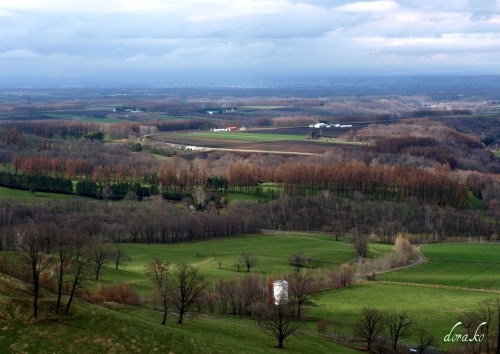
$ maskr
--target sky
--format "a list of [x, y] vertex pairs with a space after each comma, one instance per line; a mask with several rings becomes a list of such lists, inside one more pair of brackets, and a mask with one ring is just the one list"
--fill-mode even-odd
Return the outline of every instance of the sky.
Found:
[[310, 0], [0, 0], [0, 84], [39, 82], [107, 85], [115, 83], [143, 84], [240, 82], [277, 79], [288, 80], [311, 77], [399, 75], [440, 74], [500, 74], [500, 0], [378, 0], [372, 1]]

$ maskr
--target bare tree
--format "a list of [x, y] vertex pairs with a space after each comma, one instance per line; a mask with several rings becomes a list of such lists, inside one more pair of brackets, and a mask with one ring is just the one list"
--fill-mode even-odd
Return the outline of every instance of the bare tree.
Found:
[[290, 302], [281, 302], [279, 303], [270, 305], [268, 311], [263, 320], [261, 320], [261, 325], [264, 330], [274, 336], [278, 342], [278, 348], [284, 348], [283, 343], [285, 339], [299, 330], [301, 324], [295, 319], [293, 307]]
[[367, 236], [360, 231], [358, 227], [356, 227], [350, 230], [351, 240], [353, 244], [356, 252], [359, 257], [366, 258], [367, 256], [368, 251], [367, 240]]
[[424, 354], [428, 348], [432, 346], [436, 343], [435, 338], [427, 331], [423, 329], [421, 329], [418, 333], [418, 341], [417, 348], [418, 354]]
[[163, 310], [163, 314], [162, 325], [165, 325], [167, 317], [168, 311], [169, 293], [168, 289], [169, 281], [168, 277], [169, 275], [169, 267], [168, 263], [164, 263], [157, 258], [146, 265], [146, 275], [153, 283], [157, 290], [160, 295], [162, 303]]
[[244, 264], [242, 258], [240, 257], [235, 260], [234, 265], [237, 269], [238, 272], [240, 272], [240, 269], [243, 265]]
[[37, 228], [31, 223], [16, 230], [16, 247], [25, 254], [25, 260], [29, 265], [33, 289], [33, 317], [38, 318], [38, 303], [40, 290], [44, 283], [40, 275], [52, 264], [54, 257], [49, 254], [47, 239], [45, 234], [40, 231], [44, 228]]
[[365, 307], [362, 312], [362, 316], [359, 321], [355, 324], [354, 328], [354, 332], [361, 340], [367, 344], [367, 349], [370, 353], [372, 345], [375, 341], [377, 337], [381, 332], [383, 328], [384, 321], [384, 317], [383, 313], [379, 310], [372, 307]]
[[306, 255], [302, 250], [300, 250], [295, 252], [292, 256], [290, 260], [290, 264], [295, 267], [300, 268], [305, 267], [303, 268], [308, 268], [310, 261], [311, 263], [311, 258]]
[[479, 304], [478, 309], [479, 317], [486, 322], [482, 327], [482, 331], [485, 336], [486, 352], [489, 353], [491, 348], [491, 342], [490, 333], [493, 326], [495, 311], [495, 303], [493, 300], [489, 300], [483, 302]]
[[494, 316], [496, 317], [497, 331], [496, 350], [496, 354], [500, 354], [500, 298], [497, 298], [494, 303], [494, 309], [495, 313]]
[[290, 297], [297, 310], [296, 313], [297, 319], [301, 319], [301, 312], [303, 304], [309, 299], [311, 295], [314, 291], [314, 279], [308, 274], [304, 271], [300, 271], [300, 267], [298, 271], [294, 272], [286, 276], [289, 286]]
[[90, 273], [89, 264], [93, 258], [89, 242], [86, 242], [86, 238], [82, 237], [83, 235], [77, 233], [72, 235], [70, 240], [73, 254], [71, 260], [69, 268], [70, 284], [71, 287], [69, 297], [65, 309], [65, 313], [69, 313], [70, 308], [77, 290], [83, 287], [84, 283], [90, 278]]
[[411, 328], [413, 324], [412, 320], [407, 312], [401, 312], [397, 313], [393, 312], [389, 312], [387, 315], [387, 326], [388, 326], [391, 339], [392, 348], [396, 351], [399, 340], [408, 336], [410, 333]]
[[99, 277], [103, 266], [111, 257], [111, 243], [109, 239], [103, 236], [99, 235], [92, 238], [92, 244], [91, 248], [93, 255], [95, 280], [99, 282]]
[[69, 266], [70, 266], [70, 262], [73, 255], [72, 252], [73, 250], [66, 234], [67, 230], [63, 229], [56, 229], [55, 232], [54, 239], [56, 255], [56, 259], [55, 270], [57, 286], [57, 299], [56, 303], [55, 312], [58, 313], [60, 308], [64, 282], [64, 277]]
[[241, 261], [243, 265], [247, 268], [247, 272], [249, 272], [251, 268], [252, 268], [258, 265], [259, 262], [257, 257], [251, 253], [249, 252], [242, 252], [241, 255]]
[[8, 249], [7, 248], [7, 230], [10, 226], [12, 222], [14, 214], [14, 208], [12, 208], [8, 205], [0, 207], [0, 226], [2, 227], [2, 231], [0, 234], [0, 250]]
[[172, 304], [179, 314], [178, 320], [177, 324], [182, 324], [185, 316], [195, 306], [195, 302], [200, 298], [204, 290], [205, 286], [204, 280], [198, 273], [198, 269], [184, 263], [181, 263], [176, 266], [172, 275], [171, 288], [171, 298]]
[[[460, 317], [460, 321], [466, 332], [467, 338], [475, 338], [476, 331], [479, 329], [483, 330], [484, 323], [480, 312], [474, 311], [468, 311]], [[471, 340], [465, 342], [465, 349], [467, 353], [474, 354], [478, 354], [482, 352], [482, 341]]]
[[112, 259], [115, 264], [115, 270], [118, 270], [120, 265], [124, 262], [130, 261], [131, 257], [120, 247], [116, 245], [110, 250], [110, 255]]

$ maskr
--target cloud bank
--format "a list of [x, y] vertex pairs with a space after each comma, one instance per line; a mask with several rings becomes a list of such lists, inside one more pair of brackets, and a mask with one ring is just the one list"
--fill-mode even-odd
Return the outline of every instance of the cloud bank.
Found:
[[0, 77], [35, 77], [84, 79], [104, 83], [119, 77], [130, 77], [130, 81], [157, 82], [209, 81], [272, 77], [401, 74], [440, 73], [467, 73], [500, 74], [500, 1], [472, 0], [443, 1], [439, 0], [380, 0], [372, 1], [278, 0], [108, 0], [69, 1], [65, 0], [18, 0], [0, 2]]

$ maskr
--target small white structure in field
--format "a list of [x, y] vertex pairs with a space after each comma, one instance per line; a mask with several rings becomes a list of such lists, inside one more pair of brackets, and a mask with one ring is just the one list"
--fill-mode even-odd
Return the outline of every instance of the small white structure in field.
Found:
[[288, 302], [288, 282], [284, 280], [278, 280], [273, 282], [273, 293], [275, 305], [283, 304], [284, 303]]

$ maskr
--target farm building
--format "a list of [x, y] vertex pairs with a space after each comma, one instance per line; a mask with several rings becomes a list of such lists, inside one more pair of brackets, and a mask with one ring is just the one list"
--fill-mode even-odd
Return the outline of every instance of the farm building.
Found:
[[220, 132], [235, 131], [239, 130], [238, 127], [232, 126], [231, 127], [223, 128], [212, 128], [211, 131], [214, 132]]
[[330, 124], [322, 123], [318, 123], [314, 124], [310, 124], [309, 127], [310, 128], [320, 129], [323, 128], [331, 128], [331, 125]]

